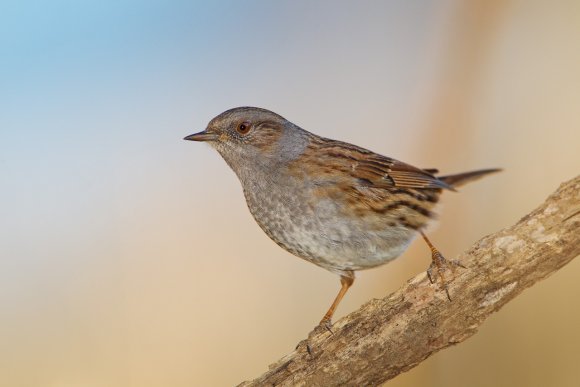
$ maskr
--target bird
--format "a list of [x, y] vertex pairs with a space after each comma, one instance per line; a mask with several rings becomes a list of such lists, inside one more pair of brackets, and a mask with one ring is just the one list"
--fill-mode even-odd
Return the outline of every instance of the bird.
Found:
[[204, 131], [186, 136], [184, 140], [205, 142], [216, 150], [238, 177], [250, 212], [261, 229], [277, 244], [292, 254], [338, 275], [342, 286], [318, 325], [330, 329], [335, 311], [355, 279], [355, 272], [383, 265], [400, 256], [417, 236], [421, 235], [431, 250], [432, 262], [427, 271], [431, 283], [437, 278], [451, 301], [444, 273], [446, 269], [462, 265], [458, 262], [445, 259], [426, 236], [426, 227], [435, 217], [434, 208], [444, 190], [453, 191], [459, 186], [500, 170], [495, 168], [442, 176], [438, 176], [438, 169], [422, 169], [349, 143], [321, 137], [302, 128], [274, 112], [259, 107], [238, 107], [225, 111], [211, 120]]

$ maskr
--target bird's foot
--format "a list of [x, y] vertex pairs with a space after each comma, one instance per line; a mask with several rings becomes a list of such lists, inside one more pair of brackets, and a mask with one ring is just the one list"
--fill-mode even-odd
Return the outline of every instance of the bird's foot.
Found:
[[427, 274], [429, 281], [433, 284], [438, 278], [442, 288], [445, 290], [448, 300], [451, 301], [450, 293], [448, 289], [448, 283], [446, 279], [445, 274], [446, 270], [450, 270], [453, 276], [457, 267], [466, 268], [463, 264], [456, 260], [449, 260], [445, 259], [441, 253], [436, 249], [432, 247], [432, 262], [430, 266], [427, 270]]
[[[332, 327], [332, 323], [330, 319], [324, 319], [309, 333], [307, 338], [299, 342], [295, 348], [298, 352], [303, 348], [310, 356], [314, 356], [315, 352], [316, 346], [314, 345], [315, 339], [327, 333], [333, 334]], [[315, 341], [320, 341], [319, 339]]]
[[332, 323], [330, 318], [329, 318], [324, 317], [320, 322], [313, 330], [309, 335], [317, 334], [321, 334], [325, 332], [330, 332], [330, 334], [333, 334], [332, 327]]

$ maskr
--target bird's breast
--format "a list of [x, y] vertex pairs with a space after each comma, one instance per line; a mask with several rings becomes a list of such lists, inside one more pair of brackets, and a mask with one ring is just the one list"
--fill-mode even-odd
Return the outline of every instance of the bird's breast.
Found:
[[279, 182], [266, 179], [258, 179], [250, 183], [243, 184], [245, 197], [250, 211], [256, 221], [266, 234], [279, 245], [293, 254], [332, 271], [349, 270], [358, 270], [378, 266], [400, 255], [406, 248], [416, 233], [403, 225], [396, 225], [373, 213], [369, 217], [349, 211], [350, 204], [338, 195], [321, 193], [319, 185], [297, 180], [287, 176]]

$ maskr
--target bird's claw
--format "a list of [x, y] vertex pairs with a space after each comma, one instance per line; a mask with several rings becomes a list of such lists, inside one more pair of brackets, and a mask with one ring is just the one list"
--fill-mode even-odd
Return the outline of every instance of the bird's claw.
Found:
[[332, 329], [332, 323], [330, 319], [324, 319], [320, 321], [320, 322], [313, 330], [310, 334], [310, 335], [318, 333], [329, 332], [334, 335], [334, 333]]
[[313, 330], [309, 333], [307, 338], [301, 341], [296, 345], [295, 350], [299, 351], [302, 348], [304, 348], [310, 356], [313, 356], [315, 347], [313, 343], [315, 336], [320, 336], [326, 333], [334, 334], [332, 327], [332, 323], [330, 319], [324, 319], [316, 326], [315, 326]]
[[435, 283], [438, 277], [440, 281], [442, 289], [444, 289], [448, 299], [450, 302], [452, 300], [448, 289], [448, 283], [445, 277], [445, 271], [449, 268], [454, 276], [456, 267], [467, 268], [462, 263], [457, 260], [449, 260], [445, 259], [441, 253], [437, 250], [432, 250], [432, 262], [427, 271], [427, 275], [429, 280], [431, 284]]

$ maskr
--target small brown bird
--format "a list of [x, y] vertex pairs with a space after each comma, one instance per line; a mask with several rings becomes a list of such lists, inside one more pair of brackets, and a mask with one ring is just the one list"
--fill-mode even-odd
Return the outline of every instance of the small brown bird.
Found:
[[256, 107], [239, 107], [224, 112], [212, 119], [204, 131], [187, 136], [185, 140], [204, 141], [216, 149], [239, 178], [249, 209], [257, 223], [272, 240], [291, 253], [339, 275], [342, 287], [320, 324], [329, 328], [335, 310], [355, 278], [354, 271], [375, 267], [387, 263], [402, 254], [417, 235], [421, 234], [431, 249], [433, 262], [427, 272], [432, 282], [433, 269], [437, 271], [440, 280], [449, 297], [443, 273], [448, 263], [422, 232], [434, 216], [432, 210], [444, 189], [453, 191], [455, 187], [499, 170], [489, 169], [438, 177], [436, 169], [420, 169], [351, 144], [321, 137], [302, 129], [276, 113]]

